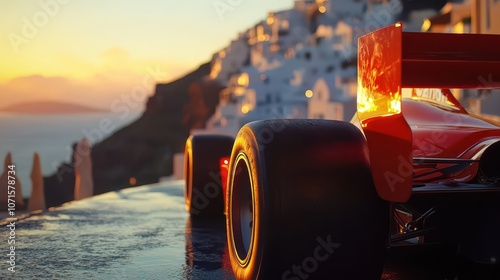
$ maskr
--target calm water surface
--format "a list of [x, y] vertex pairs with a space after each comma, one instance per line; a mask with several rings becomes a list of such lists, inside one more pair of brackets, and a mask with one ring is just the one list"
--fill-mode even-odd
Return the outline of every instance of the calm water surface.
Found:
[[[125, 116], [118, 114], [109, 113], [62, 115], [21, 115], [0, 113], [0, 160], [3, 170], [3, 162], [8, 151], [12, 152], [17, 174], [22, 184], [24, 197], [29, 197], [31, 190], [31, 183], [30, 176], [34, 152], [39, 152], [41, 159], [42, 171], [45, 176], [53, 174], [61, 162], [70, 161], [72, 144], [87, 136], [93, 143], [98, 142], [120, 128], [136, 119], [141, 114], [136, 112]], [[102, 121], [109, 122], [109, 125], [101, 126]]]

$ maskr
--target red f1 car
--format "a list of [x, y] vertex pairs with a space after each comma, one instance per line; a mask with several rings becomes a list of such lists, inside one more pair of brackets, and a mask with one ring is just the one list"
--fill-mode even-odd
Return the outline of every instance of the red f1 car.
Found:
[[455, 244], [459, 254], [479, 262], [495, 263], [500, 260], [500, 132], [499, 126], [467, 113], [449, 90], [457, 88], [488, 89], [500, 87], [500, 59], [500, 35], [405, 33], [399, 23], [362, 36], [359, 40], [358, 63], [358, 109], [352, 123], [326, 120], [266, 120], [253, 122], [242, 127], [235, 139], [226, 136], [208, 135], [191, 136], [187, 141], [185, 155], [186, 207], [192, 218], [225, 217], [229, 256], [235, 276], [240, 279], [380, 279], [387, 249], [393, 246], [445, 243]]

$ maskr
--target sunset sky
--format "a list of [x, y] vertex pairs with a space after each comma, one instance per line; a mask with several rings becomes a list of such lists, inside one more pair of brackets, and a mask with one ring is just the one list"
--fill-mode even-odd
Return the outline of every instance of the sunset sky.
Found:
[[[129, 1], [107, 0], [0, 0], [0, 90], [2, 106], [23, 101], [50, 100], [68, 101], [106, 108], [115, 100], [135, 92], [135, 96], [147, 98], [152, 92], [156, 82], [166, 82], [181, 76], [199, 65], [210, 60], [213, 53], [224, 47], [241, 32], [266, 17], [268, 11], [276, 11], [291, 8], [294, 0], [141, 0]], [[139, 102], [138, 109], [142, 108], [143, 102]]]

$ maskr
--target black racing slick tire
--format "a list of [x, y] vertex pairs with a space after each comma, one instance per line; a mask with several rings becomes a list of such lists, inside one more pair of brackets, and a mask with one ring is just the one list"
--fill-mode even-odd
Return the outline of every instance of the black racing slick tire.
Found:
[[186, 210], [190, 214], [192, 219], [224, 218], [224, 206], [220, 166], [220, 160], [221, 158], [230, 156], [234, 138], [229, 136], [221, 135], [193, 135], [188, 138], [186, 142], [184, 155], [185, 201]]
[[249, 123], [241, 129], [235, 141], [230, 161], [226, 211], [226, 226], [228, 241], [228, 248], [232, 269], [237, 279], [380, 279], [387, 249], [389, 215], [388, 202], [380, 199], [375, 189], [370, 169], [366, 140], [360, 131], [350, 123], [324, 120], [267, 120]]

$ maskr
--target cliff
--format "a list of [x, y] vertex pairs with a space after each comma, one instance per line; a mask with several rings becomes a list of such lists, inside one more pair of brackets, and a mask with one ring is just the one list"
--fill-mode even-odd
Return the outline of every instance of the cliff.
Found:
[[[174, 153], [183, 152], [185, 139], [189, 136], [190, 129], [203, 127], [206, 121], [214, 112], [222, 86], [204, 78], [210, 73], [210, 63], [205, 63], [194, 71], [175, 81], [165, 84], [157, 84], [154, 95], [147, 100], [146, 109], [139, 119], [93, 146], [92, 150], [94, 185], [94, 195], [138, 185], [142, 185], [157, 182], [160, 177], [172, 175], [172, 158]], [[74, 190], [74, 162], [62, 164], [57, 172], [51, 176], [44, 178], [46, 202], [49, 207], [73, 200]]]

